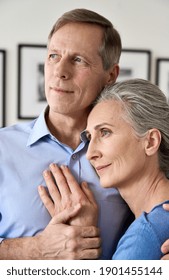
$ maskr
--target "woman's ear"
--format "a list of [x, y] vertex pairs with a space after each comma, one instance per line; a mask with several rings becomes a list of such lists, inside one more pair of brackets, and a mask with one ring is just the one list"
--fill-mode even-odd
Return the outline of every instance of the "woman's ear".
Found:
[[159, 130], [154, 128], [152, 129], [150, 129], [147, 134], [145, 140], [145, 151], [148, 156], [150, 156], [154, 154], [158, 151], [161, 141], [161, 134]]
[[117, 78], [119, 74], [119, 65], [118, 64], [114, 64], [112, 68], [110, 69], [109, 70], [109, 74], [107, 82], [107, 85], [110, 85], [115, 83]]

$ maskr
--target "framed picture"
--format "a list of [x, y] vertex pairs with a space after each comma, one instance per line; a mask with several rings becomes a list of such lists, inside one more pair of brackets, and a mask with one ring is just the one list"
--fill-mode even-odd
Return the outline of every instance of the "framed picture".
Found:
[[159, 87], [164, 93], [169, 101], [169, 58], [158, 58], [156, 61], [156, 83]]
[[127, 49], [123, 49], [122, 52], [119, 64], [120, 68], [120, 72], [117, 81], [121, 81], [134, 78], [140, 78], [148, 80], [150, 80], [151, 72], [151, 51], [149, 50]]
[[47, 50], [46, 45], [19, 44], [18, 47], [18, 119], [32, 119], [36, 118], [47, 104], [45, 96], [44, 83], [44, 63]]
[[0, 50], [0, 127], [6, 126], [5, 125], [5, 88], [6, 84], [5, 86], [6, 74], [6, 51], [4, 50]]

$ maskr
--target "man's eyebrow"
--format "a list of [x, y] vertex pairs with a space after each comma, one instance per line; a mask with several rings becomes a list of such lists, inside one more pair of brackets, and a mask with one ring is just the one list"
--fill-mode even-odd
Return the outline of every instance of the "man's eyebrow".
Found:
[[51, 47], [47, 49], [50, 51], [53, 52], [58, 52], [59, 50], [57, 48]]

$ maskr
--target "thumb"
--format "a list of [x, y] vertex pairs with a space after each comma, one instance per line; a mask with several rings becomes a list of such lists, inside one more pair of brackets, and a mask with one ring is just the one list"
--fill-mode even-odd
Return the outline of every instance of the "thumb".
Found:
[[65, 224], [66, 223], [72, 218], [76, 216], [81, 208], [81, 206], [79, 202], [77, 205], [71, 207], [64, 210], [58, 214], [53, 217], [50, 223], [53, 224], [57, 224], [61, 223]]

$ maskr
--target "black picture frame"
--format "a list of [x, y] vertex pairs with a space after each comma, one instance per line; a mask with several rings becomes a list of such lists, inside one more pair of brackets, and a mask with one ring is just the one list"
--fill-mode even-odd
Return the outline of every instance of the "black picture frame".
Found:
[[157, 58], [156, 61], [156, 79], [155, 77], [156, 83], [166, 96], [168, 101], [169, 101], [169, 58]]
[[120, 60], [119, 64], [120, 68], [120, 72], [117, 81], [121, 81], [134, 78], [139, 78], [147, 80], [151, 80], [151, 50], [145, 49], [131, 49], [124, 48], [122, 51]]
[[6, 117], [5, 112], [6, 114], [6, 107], [5, 109], [6, 104], [5, 100], [6, 92], [6, 51], [1, 49], [0, 50], [0, 127], [4, 127], [6, 122]]
[[19, 44], [18, 47], [18, 119], [30, 120], [36, 118], [47, 104], [45, 96], [44, 83], [44, 66], [45, 58], [47, 51], [47, 46], [44, 44]]

